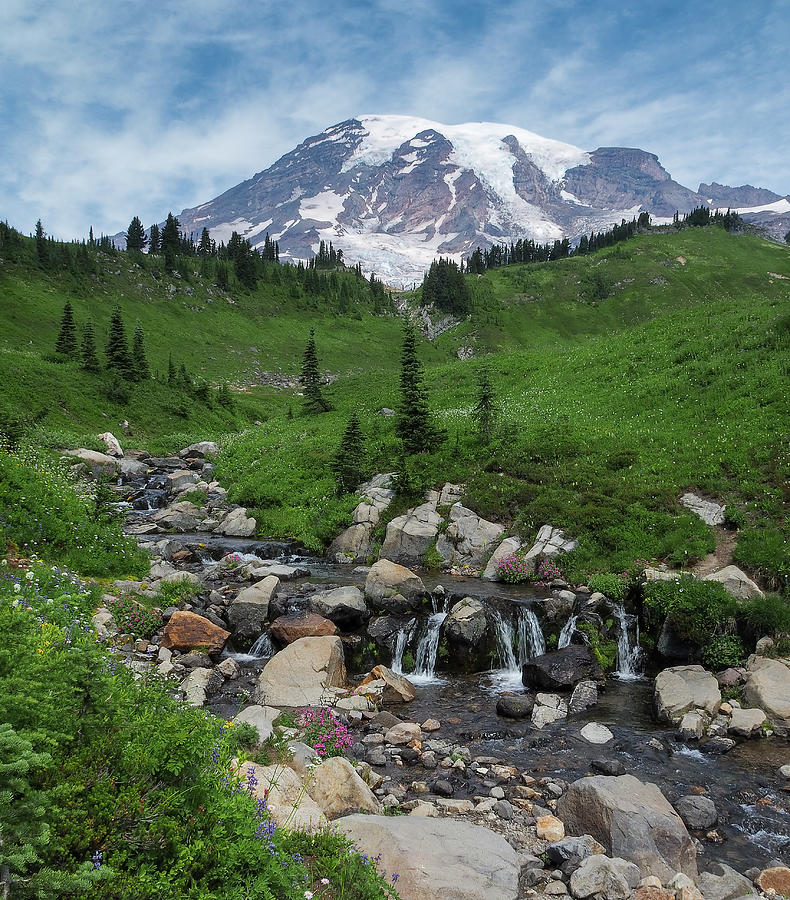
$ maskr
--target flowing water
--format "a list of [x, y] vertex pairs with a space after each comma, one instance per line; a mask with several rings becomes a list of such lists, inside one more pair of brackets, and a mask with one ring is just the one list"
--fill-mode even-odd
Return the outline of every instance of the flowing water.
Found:
[[415, 671], [409, 675], [409, 679], [416, 684], [427, 684], [441, 680], [435, 674], [436, 660], [442, 625], [447, 617], [447, 597], [441, 598], [438, 602], [434, 594], [432, 597], [434, 612], [427, 620], [424, 632], [417, 645]]
[[578, 616], [574, 615], [571, 615], [564, 626], [558, 638], [557, 649], [562, 649], [570, 645], [572, 637], [575, 631]]
[[396, 633], [391, 666], [392, 671], [398, 674], [403, 674], [403, 656], [416, 624], [416, 619], [411, 619], [407, 624]]
[[[617, 674], [621, 679], [634, 679], [640, 677], [641, 653], [639, 642], [639, 624], [637, 616], [629, 616], [626, 612], [623, 604], [615, 604], [612, 609], [618, 621], [618, 637]], [[629, 632], [631, 626], [634, 630], [634, 638], [632, 643]]]

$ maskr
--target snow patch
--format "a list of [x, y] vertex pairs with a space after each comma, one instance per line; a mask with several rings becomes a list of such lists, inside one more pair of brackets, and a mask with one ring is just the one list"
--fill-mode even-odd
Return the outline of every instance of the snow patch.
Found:
[[790, 212], [790, 202], [786, 197], [772, 203], [754, 207], [745, 207], [733, 209], [732, 211], [739, 214], [767, 212], [773, 213], [778, 215]]
[[299, 216], [303, 219], [311, 219], [319, 221], [333, 222], [343, 210], [345, 201], [349, 195], [347, 194], [342, 196], [331, 190], [326, 190], [310, 198], [302, 199], [299, 209]]

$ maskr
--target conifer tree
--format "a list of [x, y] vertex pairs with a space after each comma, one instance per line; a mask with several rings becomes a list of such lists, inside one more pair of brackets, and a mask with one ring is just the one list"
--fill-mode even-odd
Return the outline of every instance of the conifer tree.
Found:
[[493, 389], [490, 378], [490, 374], [487, 368], [482, 368], [478, 375], [478, 399], [473, 411], [473, 416], [477, 424], [480, 439], [483, 444], [488, 444], [492, 437], [495, 425], [497, 412]]
[[143, 226], [139, 217], [134, 216], [127, 230], [126, 237], [126, 242], [127, 250], [141, 252], [145, 247], [148, 240]]
[[406, 454], [410, 455], [429, 451], [441, 439], [441, 435], [431, 421], [427, 397], [423, 382], [424, 377], [423, 370], [416, 353], [416, 336], [414, 325], [407, 319], [404, 324], [400, 380], [401, 398], [397, 421], [397, 432]]
[[311, 328], [309, 338], [304, 351], [300, 381], [303, 391], [303, 409], [309, 413], [318, 413], [327, 411], [331, 409], [330, 403], [325, 399], [321, 390], [317, 354], [314, 336], [314, 329]]
[[161, 247], [161, 239], [159, 225], [155, 223], [150, 227], [149, 248], [149, 254], [159, 254]]
[[36, 254], [38, 262], [42, 267], [47, 267], [49, 260], [48, 244], [41, 220], [42, 219], [38, 219], [36, 224], [35, 235]]
[[81, 351], [81, 366], [85, 371], [95, 373], [100, 370], [100, 366], [97, 354], [95, 340], [93, 321], [88, 321], [85, 326], [83, 331]]
[[170, 213], [169, 213], [161, 232], [161, 252], [165, 259], [165, 265], [169, 268], [173, 267], [180, 248], [179, 220]]
[[138, 381], [147, 381], [150, 377], [150, 371], [145, 350], [144, 341], [144, 332], [139, 322], [135, 328], [133, 337], [132, 356], [134, 379]]
[[120, 310], [116, 308], [113, 312], [110, 323], [109, 334], [106, 354], [108, 369], [113, 370], [123, 378], [132, 378], [132, 364], [127, 341], [125, 328]]
[[349, 419], [340, 445], [333, 459], [332, 468], [337, 484], [338, 494], [349, 493], [354, 491], [363, 479], [365, 470], [364, 461], [365, 454], [363, 438], [357, 413], [353, 412]]
[[76, 329], [71, 303], [67, 300], [64, 309], [61, 322], [60, 329], [56, 342], [55, 349], [56, 353], [60, 354], [67, 357], [76, 358], [78, 347]]

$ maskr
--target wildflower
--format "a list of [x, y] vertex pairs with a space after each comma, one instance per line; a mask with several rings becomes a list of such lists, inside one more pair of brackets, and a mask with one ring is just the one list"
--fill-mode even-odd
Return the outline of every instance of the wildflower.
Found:
[[14, 586], [14, 591], [15, 593], [19, 593], [21, 590], [21, 586], [19, 583], [15, 583]]
[[314, 896], [313, 892], [312, 892], [308, 890], [304, 892], [304, 897], [308, 900], [312, 900], [313, 896]]
[[35, 575], [35, 574], [32, 570], [28, 570], [26, 573], [25, 577], [28, 581], [32, 581], [34, 579]]
[[392, 880], [393, 884], [396, 883], [399, 878], [399, 874], [397, 873], [393, 873], [392, 876]]
[[322, 878], [320, 881], [321, 884], [326, 886], [327, 885], [330, 883], [328, 878]]
[[96, 851], [92, 857], [93, 869], [97, 870], [101, 867], [102, 863], [102, 856], [103, 856], [101, 851]]

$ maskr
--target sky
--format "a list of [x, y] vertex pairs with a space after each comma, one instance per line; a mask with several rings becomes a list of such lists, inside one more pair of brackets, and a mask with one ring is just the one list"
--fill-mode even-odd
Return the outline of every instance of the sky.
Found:
[[782, 195], [790, 191], [790, 0], [650, 0], [515, 0], [492, 3], [457, 0], [341, 0], [337, 2], [246, 0], [158, 0], [49, 0], [2, 0], [0, 43], [0, 218], [29, 234], [40, 216], [47, 232], [63, 238], [124, 231], [135, 214], [147, 225], [205, 201], [264, 169], [307, 137], [359, 114], [408, 114], [451, 124], [473, 121], [505, 122], [591, 151], [600, 146], [631, 146], [654, 152], [676, 180], [696, 190], [700, 181], [767, 187]]

